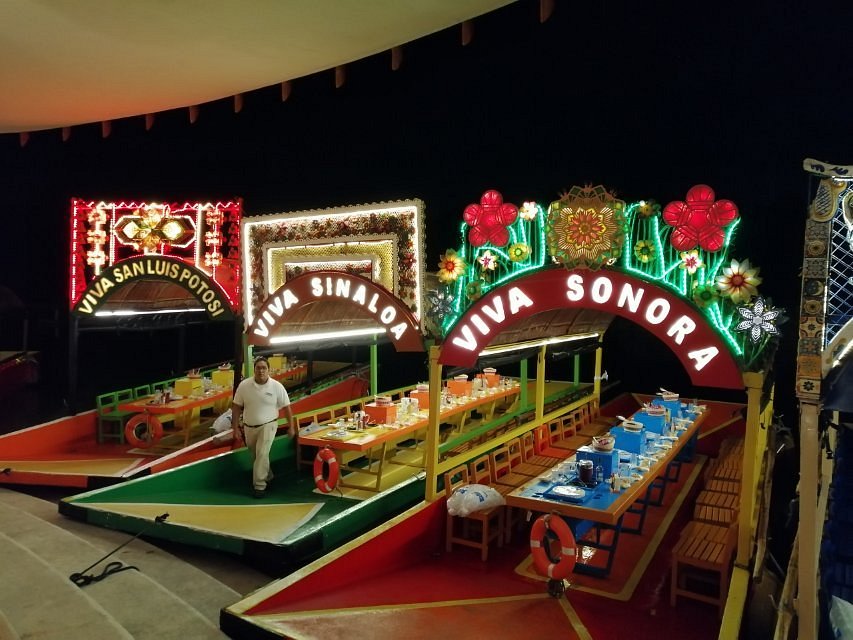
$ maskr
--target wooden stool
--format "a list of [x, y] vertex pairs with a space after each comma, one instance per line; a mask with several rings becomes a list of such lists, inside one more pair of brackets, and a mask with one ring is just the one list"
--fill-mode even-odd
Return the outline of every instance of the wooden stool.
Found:
[[[737, 524], [728, 527], [718, 526], [692, 521], [686, 526], [672, 552], [673, 558], [670, 602], [671, 606], [675, 606], [678, 595], [717, 605], [721, 617], [724, 609], [728, 591], [730, 566], [737, 539]], [[690, 587], [697, 586], [697, 582], [711, 589], [697, 590]]]

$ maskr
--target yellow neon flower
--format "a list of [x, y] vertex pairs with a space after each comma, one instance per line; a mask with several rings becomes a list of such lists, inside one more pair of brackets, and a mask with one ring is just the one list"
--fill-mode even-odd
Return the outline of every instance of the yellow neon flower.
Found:
[[760, 268], [752, 268], [748, 259], [740, 262], [733, 259], [729, 267], [723, 268], [723, 274], [717, 277], [716, 284], [721, 296], [729, 297], [734, 304], [750, 302], [751, 298], [757, 295], [757, 285], [761, 284], [762, 280], [758, 275]]
[[464, 273], [466, 266], [465, 261], [456, 254], [455, 250], [449, 249], [441, 257], [441, 261], [438, 263], [439, 269], [437, 276], [441, 282], [446, 283], [454, 281]]

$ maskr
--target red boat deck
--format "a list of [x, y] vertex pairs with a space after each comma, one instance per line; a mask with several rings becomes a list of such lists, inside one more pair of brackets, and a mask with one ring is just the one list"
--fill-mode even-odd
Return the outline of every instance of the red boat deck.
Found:
[[[488, 562], [481, 562], [478, 550], [455, 546], [452, 552], [444, 552], [443, 533], [446, 512], [444, 500], [420, 506], [310, 566], [268, 586], [224, 611], [221, 628], [230, 634], [246, 638], [271, 636], [329, 640], [355, 637], [408, 639], [445, 638], [624, 638], [639, 639], [680, 638], [709, 639], [718, 637], [720, 621], [716, 607], [680, 598], [676, 607], [669, 606], [671, 550], [692, 513], [693, 503], [701, 485], [701, 471], [706, 460], [701, 454], [692, 464], [684, 464], [679, 480], [668, 488], [663, 506], [649, 508], [643, 535], [622, 534], [613, 569], [608, 579], [574, 575], [564, 597], [554, 598], [547, 594], [546, 581], [531, 569], [527, 530], [515, 533], [511, 544], [490, 550]], [[706, 427], [703, 451], [715, 435], [730, 434], [744, 425], [732, 404], [710, 403], [716, 420]], [[594, 551], [579, 544], [580, 561], [594, 564], [597, 560]]]

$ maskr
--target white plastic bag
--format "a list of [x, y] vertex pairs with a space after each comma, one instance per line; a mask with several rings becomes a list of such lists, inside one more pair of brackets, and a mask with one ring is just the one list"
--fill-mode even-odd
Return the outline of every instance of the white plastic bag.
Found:
[[494, 488], [486, 485], [478, 484], [467, 484], [456, 489], [447, 502], [448, 513], [454, 516], [466, 516], [474, 512], [506, 504], [504, 497]]
[[834, 634], [834, 638], [842, 640], [853, 640], [853, 604], [833, 595], [831, 602], [829, 614], [830, 621]]
[[211, 427], [212, 432], [216, 434], [222, 433], [226, 431], [230, 431], [232, 426], [231, 424], [232, 418], [232, 411], [230, 408], [215, 419]]

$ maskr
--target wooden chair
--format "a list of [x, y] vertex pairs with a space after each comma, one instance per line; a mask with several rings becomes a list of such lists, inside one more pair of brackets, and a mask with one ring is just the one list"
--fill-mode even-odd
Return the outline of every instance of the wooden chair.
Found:
[[578, 432], [580, 420], [580, 416], [578, 412], [573, 412], [551, 421], [547, 424], [550, 435], [550, 442], [552, 447], [556, 449], [576, 451], [578, 445], [572, 440]]
[[731, 493], [715, 491], [709, 489], [705, 489], [699, 492], [695, 503], [699, 505], [704, 505], [735, 510], [739, 509], [739, 505], [740, 497], [739, 493]]
[[562, 459], [568, 458], [573, 454], [572, 450], [565, 448], [560, 448], [552, 445], [550, 430], [548, 424], [543, 424], [533, 429], [533, 433], [535, 450], [537, 455], [543, 455], [551, 458]]
[[[509, 441], [506, 443], [510, 453], [510, 459], [513, 470], [517, 473], [532, 477], [535, 477], [545, 473], [552, 464], [557, 462], [556, 458], [552, 463], [537, 463], [533, 461], [528, 461], [524, 447], [529, 446], [531, 455], [536, 456], [533, 452], [534, 446], [532, 433], [528, 432], [522, 436]], [[525, 435], [528, 442], [527, 445], [524, 444]]]
[[532, 465], [536, 467], [541, 467], [543, 471], [549, 469], [562, 460], [563, 458], [537, 453], [535, 439], [533, 431], [528, 431], [520, 437], [522, 457], [525, 464]]
[[152, 394], [151, 386], [148, 384], [133, 387], [133, 399], [137, 399], [145, 397]]
[[495, 449], [489, 453], [489, 459], [490, 479], [493, 486], [498, 485], [502, 485], [514, 488], [518, 487], [530, 481], [532, 477], [513, 471], [509, 447], [505, 444]]
[[[504, 497], [516, 488], [516, 485], [494, 481], [496, 477], [507, 475], [508, 461], [508, 456], [499, 456], [501, 471], [495, 471], [492, 453], [480, 456], [469, 463], [469, 472], [472, 482], [491, 486]], [[522, 511], [505, 505], [504, 509], [504, 542], [511, 543], [513, 527], [522, 523]], [[525, 477], [525, 482], [531, 478]], [[505, 446], [498, 449], [506, 449]]]
[[[498, 547], [502, 546], [504, 541], [505, 511], [503, 507], [499, 506], [490, 509], [474, 512], [466, 516], [453, 516], [448, 512], [446, 518], [446, 551], [451, 552], [454, 544], [480, 549], [482, 561], [486, 561], [488, 557], [489, 546], [492, 540], [497, 540]], [[444, 477], [446, 498], [450, 499], [455, 490], [469, 483], [469, 470], [464, 464], [445, 473]]]
[[730, 568], [737, 541], [737, 525], [719, 526], [693, 521], [686, 526], [672, 552], [672, 572], [670, 602], [671, 606], [675, 606], [678, 595], [717, 605], [721, 617], [728, 593]]
[[125, 423], [134, 412], [119, 410], [118, 403], [133, 400], [133, 393], [131, 389], [126, 389], [119, 392], [111, 392], [96, 396], [97, 422], [97, 442], [101, 443], [107, 440], [115, 440], [121, 443], [125, 443], [124, 430]]

